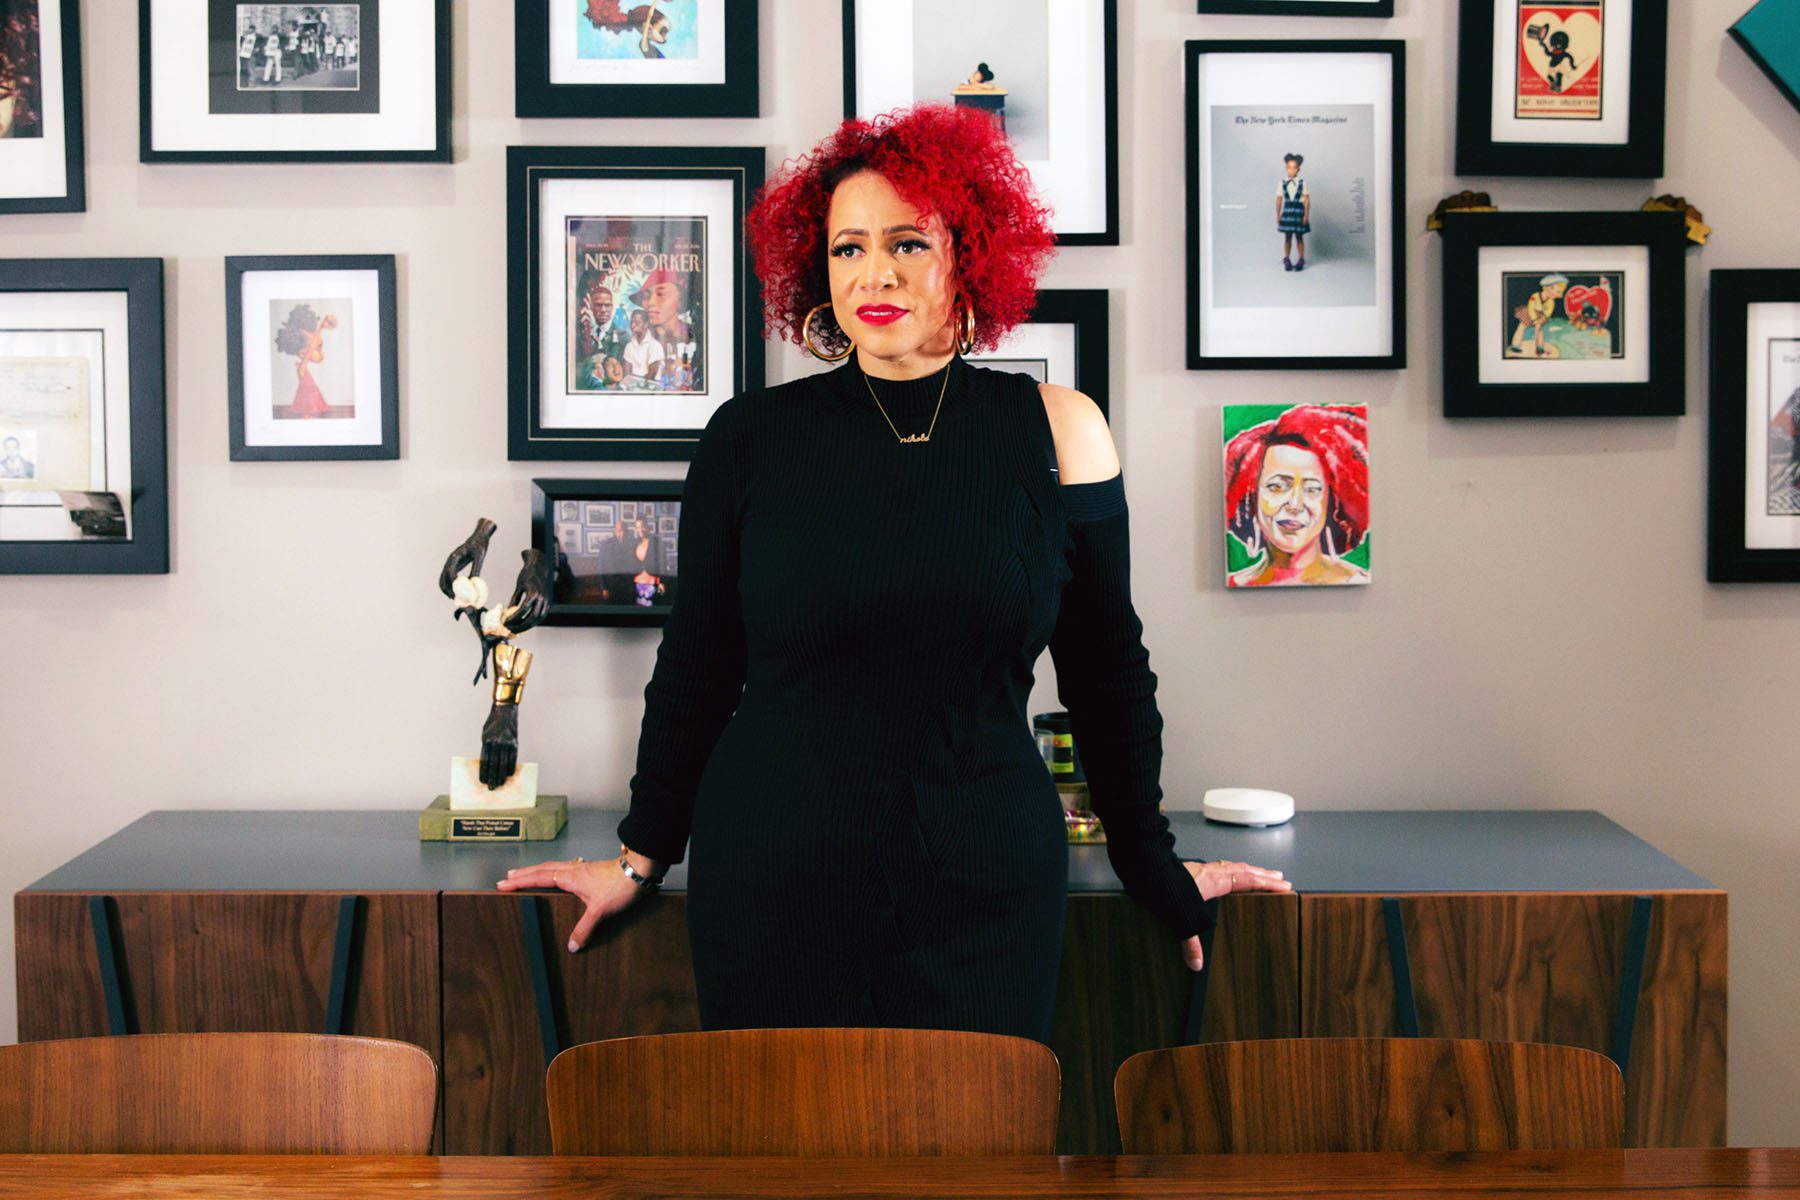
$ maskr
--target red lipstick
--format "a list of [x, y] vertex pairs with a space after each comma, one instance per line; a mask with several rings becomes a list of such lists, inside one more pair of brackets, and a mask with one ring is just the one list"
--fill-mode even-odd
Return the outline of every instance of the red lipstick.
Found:
[[855, 312], [861, 321], [872, 325], [885, 325], [898, 320], [907, 315], [909, 310], [891, 305], [867, 305], [859, 307]]

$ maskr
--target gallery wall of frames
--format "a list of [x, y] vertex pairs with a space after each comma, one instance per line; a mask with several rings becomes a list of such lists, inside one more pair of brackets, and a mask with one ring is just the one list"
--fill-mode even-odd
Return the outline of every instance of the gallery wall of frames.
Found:
[[[260, 803], [313, 802], [317, 772], [354, 748], [373, 774], [346, 800], [389, 803], [466, 715], [460, 690], [383, 691], [372, 722], [342, 681], [393, 655], [396, 679], [438, 673], [434, 576], [446, 544], [479, 515], [557, 562], [551, 625], [563, 625], [533, 682], [548, 697], [542, 757], [620, 800], [659, 627], [680, 592], [682, 476], [711, 414], [730, 396], [823, 369], [795, 347], [763, 338], [760, 288], [742, 225], [759, 187], [843, 120], [928, 101], [979, 110], [999, 123], [1052, 213], [1060, 248], [1029, 319], [980, 362], [1086, 392], [1109, 419], [1130, 486], [1135, 590], [1174, 729], [1165, 780], [1219, 769], [1345, 802], [1598, 804], [1629, 791], [1650, 832], [1684, 767], [1633, 746], [1700, 720], [1736, 763], [1756, 759], [1755, 715], [1731, 707], [1751, 663], [1800, 650], [1800, 290], [1799, 0], [390, 0], [0, 0], [0, 609], [47, 630], [22, 661], [66, 713], [97, 706], [124, 748], [205, 758], [199, 728], [223, 729], [230, 786], [179, 763], [159, 802], [253, 792]], [[1348, 728], [1304, 748], [1239, 717], [1300, 687], [1306, 729]], [[1562, 660], [1661, 700], [1647, 707], [1522, 675]], [[58, 741], [49, 716], [0, 713], [0, 757], [28, 756], [12, 736]], [[1800, 1139], [1734, 1098], [1733, 1140]], [[56, 765], [25, 763], [38, 786], [87, 770], [63, 744]], [[1427, 764], [1409, 755], [1421, 726], [1457, 753]], [[1628, 760], [1617, 791], [1584, 745]], [[88, 656], [129, 665], [121, 682], [77, 668]], [[1624, 615], [1589, 641], [1570, 633], [1604, 610]], [[1800, 1071], [1800, 1039], [1763, 1049]], [[1552, 713], [1529, 727], [1514, 716], [1545, 697]], [[271, 700], [249, 662], [286, 681]], [[1674, 694], [1701, 675], [1710, 701]]]

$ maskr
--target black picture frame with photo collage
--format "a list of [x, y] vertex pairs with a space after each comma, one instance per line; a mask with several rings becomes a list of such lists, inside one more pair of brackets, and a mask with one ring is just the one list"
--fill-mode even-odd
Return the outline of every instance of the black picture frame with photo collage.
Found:
[[[661, 626], [671, 611], [679, 584], [679, 515], [685, 480], [534, 479], [532, 485], [532, 546], [553, 560], [551, 605], [544, 624], [586, 626]], [[618, 543], [608, 535], [606, 516], [625, 524], [629, 545]], [[653, 523], [642, 540], [634, 538], [632, 525], [639, 520]], [[571, 525], [581, 547], [571, 557], [568, 533]], [[628, 567], [623, 571], [605, 571], [614, 555]], [[617, 590], [627, 598], [624, 602], [601, 594]], [[645, 505], [661, 510], [645, 516]], [[652, 577], [639, 583], [638, 574]], [[559, 519], [572, 514], [573, 522]]]
[[[1685, 410], [1685, 218], [1676, 212], [1452, 212], [1443, 217], [1443, 413], [1451, 418], [1680, 416]], [[1482, 247], [1546, 247], [1546, 259], [1570, 248], [1640, 245], [1648, 249], [1648, 379], [1641, 382], [1582, 382], [1565, 384], [1480, 382], [1482, 339], [1503, 337], [1504, 329], [1487, 327], [1481, 318], [1479, 261]]]
[[[396, 460], [400, 455], [397, 290], [396, 258], [392, 255], [327, 255], [323, 256], [230, 256], [225, 259], [229, 452], [231, 461]], [[242, 318], [244, 276], [264, 272], [332, 272], [373, 272], [377, 282], [378, 341], [375, 347], [361, 347], [359, 352], [378, 354], [380, 440], [376, 442], [298, 445], [251, 444], [247, 438], [246, 330]]]
[[[0, 540], [0, 574], [167, 574], [170, 564], [166, 407], [163, 259], [157, 258], [0, 260], [0, 296], [82, 293], [123, 294], [126, 337], [124, 379], [107, 376], [102, 383], [103, 395], [122, 386], [127, 391], [128, 434], [115, 434], [116, 422], [105, 426], [105, 450], [109, 463], [121, 457], [130, 466], [128, 537], [107, 533], [73, 540]], [[121, 505], [113, 500], [109, 510], [92, 506], [80, 516], [96, 518], [100, 526], [119, 520]], [[90, 533], [94, 532], [69, 507], [71, 521]]]
[[1668, 0], [1624, 0], [1632, 5], [1628, 139], [1623, 142], [1497, 142], [1492, 137], [1496, 5], [1517, 6], [1519, 0], [1460, 0], [1458, 44], [1455, 171], [1459, 175], [1621, 178], [1656, 178], [1664, 171], [1665, 95], [1668, 31]]
[[[62, 142], [59, 158], [64, 175], [60, 189], [44, 181], [42, 186], [21, 188], [18, 195], [0, 196], [0, 214], [79, 212], [86, 211], [84, 124], [80, 40], [79, 0], [35, 0], [33, 31], [20, 38], [40, 60], [32, 74], [42, 81], [42, 11], [53, 8], [58, 16], [57, 30], [61, 45], [59, 62], [61, 83], [60, 101]], [[29, 168], [7, 152], [21, 147], [26, 139], [0, 139], [0, 177], [12, 176], [14, 181], [28, 174]], [[39, 94], [33, 106], [41, 126], [47, 98]], [[25, 19], [25, 12], [0, 9], [0, 18]], [[49, 136], [48, 131], [41, 131], [38, 136]]]
[[[561, 83], [552, 81], [551, 0], [517, 0], [515, 10], [515, 115], [522, 118], [637, 117], [687, 118], [706, 117], [746, 118], [759, 116], [759, 29], [758, 0], [724, 0], [724, 81], [716, 83]], [[563, 4], [557, 9], [570, 20], [580, 15], [573, 5]], [[629, 11], [637, 6], [626, 2], [620, 5]]]
[[[1747, 545], [1747, 507], [1754, 492], [1747, 487], [1748, 434], [1753, 413], [1766, 422], [1768, 397], [1751, 397], [1748, 363], [1751, 348], [1749, 315], [1752, 305], [1800, 306], [1800, 269], [1747, 269], [1711, 271], [1709, 304], [1710, 350], [1707, 505], [1707, 579], [1711, 582], [1800, 582], [1800, 548], [1752, 548]], [[1770, 482], [1769, 511], [1800, 525], [1800, 437], [1794, 436], [1794, 423], [1800, 420], [1800, 387], [1794, 388], [1779, 418], [1787, 423], [1786, 461], [1781, 465], [1783, 506], [1776, 508], [1773, 477]], [[1794, 324], [1791, 355], [1790, 362], [1800, 358], [1800, 321]], [[1771, 475], [1777, 470], [1773, 452], [1776, 442], [1770, 434]]]

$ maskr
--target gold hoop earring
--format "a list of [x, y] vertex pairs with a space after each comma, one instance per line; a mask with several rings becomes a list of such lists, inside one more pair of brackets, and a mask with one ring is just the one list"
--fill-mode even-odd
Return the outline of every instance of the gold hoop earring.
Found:
[[974, 347], [974, 340], [975, 321], [972, 306], [965, 301], [963, 307], [964, 317], [957, 343], [957, 349], [959, 353], [965, 356], [971, 353]]
[[824, 302], [811, 309], [803, 321], [802, 334], [804, 348], [815, 357], [825, 362], [838, 362], [849, 356], [854, 348], [854, 343], [847, 342], [845, 349], [835, 355], [822, 352], [814, 345], [811, 334], [811, 326], [814, 318], [820, 310], [829, 307], [829, 302]]

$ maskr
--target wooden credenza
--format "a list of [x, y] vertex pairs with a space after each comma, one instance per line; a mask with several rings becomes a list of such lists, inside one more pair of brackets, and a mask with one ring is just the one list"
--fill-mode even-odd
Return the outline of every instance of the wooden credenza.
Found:
[[[1053, 1045], [1064, 1068], [1060, 1154], [1118, 1153], [1110, 1082], [1120, 1061], [1141, 1050], [1199, 1040], [1295, 1036], [1408, 1035], [1497, 1038], [1578, 1044], [1611, 1054], [1625, 1070], [1629, 1146], [1722, 1146], [1725, 1136], [1726, 894], [1595, 812], [1307, 812], [1278, 830], [1248, 830], [1208, 824], [1195, 813], [1170, 813], [1183, 857], [1245, 859], [1286, 871], [1296, 895], [1232, 897], [1221, 903], [1206, 973], [1190, 975], [1169, 935], [1120, 892], [1100, 847], [1071, 847], [1071, 887]], [[414, 812], [364, 811], [152, 812], [15, 896], [19, 1037], [28, 1040], [113, 1033], [240, 1030], [341, 1032], [402, 1039], [424, 1046], [441, 1065], [440, 1148], [444, 1153], [541, 1154], [550, 1150], [543, 1084], [545, 1065], [562, 1047], [597, 1038], [698, 1029], [685, 923], [685, 867], [672, 871], [665, 892], [604, 925], [580, 956], [563, 949], [581, 905], [564, 894], [502, 895], [491, 886], [510, 867], [547, 858], [614, 853], [618, 812], [577, 810], [555, 843], [419, 843]]]

